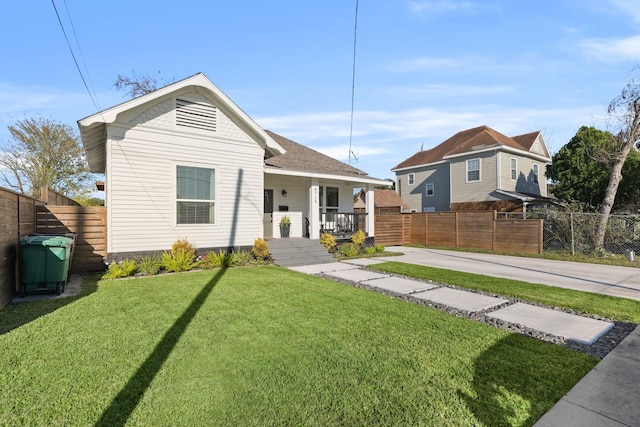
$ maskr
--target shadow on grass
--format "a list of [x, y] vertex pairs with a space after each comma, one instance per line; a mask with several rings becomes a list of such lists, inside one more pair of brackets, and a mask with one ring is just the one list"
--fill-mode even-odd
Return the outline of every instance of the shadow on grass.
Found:
[[482, 424], [494, 426], [511, 426], [515, 424], [523, 426], [530, 426], [545, 413], [576, 383], [594, 366], [595, 362], [578, 353], [558, 354], [548, 346], [533, 342], [528, 342], [528, 338], [516, 334], [512, 334], [499, 341], [479, 356], [475, 363], [474, 379], [472, 385], [476, 398], [458, 389], [458, 394]]
[[58, 309], [74, 302], [97, 291], [97, 284], [102, 273], [87, 273], [83, 275], [81, 290], [78, 294], [74, 296], [40, 299], [9, 304], [0, 310], [0, 336], [31, 322]]
[[128, 419], [141, 399], [143, 395], [183, 334], [190, 323], [213, 289], [225, 274], [226, 269], [221, 269], [216, 274], [203, 288], [169, 330], [165, 334], [153, 351], [137, 370], [103, 413], [100, 419], [96, 422], [95, 426], [118, 426], [125, 425]]

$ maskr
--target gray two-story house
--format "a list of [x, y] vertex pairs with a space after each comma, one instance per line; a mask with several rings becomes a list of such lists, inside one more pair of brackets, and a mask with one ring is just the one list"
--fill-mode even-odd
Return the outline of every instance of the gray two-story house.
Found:
[[522, 135], [509, 137], [486, 126], [482, 126], [460, 132], [433, 148], [416, 153], [393, 168], [396, 175], [397, 191], [413, 211], [422, 212], [474, 210], [493, 210], [515, 212], [524, 212], [529, 205], [548, 202], [545, 169], [551, 158], [542, 134], [538, 131]]

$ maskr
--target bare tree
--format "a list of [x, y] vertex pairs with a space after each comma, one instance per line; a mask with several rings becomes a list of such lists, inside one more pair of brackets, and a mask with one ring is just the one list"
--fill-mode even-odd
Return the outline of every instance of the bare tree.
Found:
[[7, 127], [13, 141], [0, 152], [0, 177], [6, 186], [19, 192], [40, 198], [40, 188], [45, 186], [69, 197], [91, 193], [91, 177], [86, 159], [78, 138], [71, 126], [59, 123], [49, 119], [39, 118], [27, 118]]
[[604, 250], [604, 240], [608, 222], [622, 176], [622, 168], [629, 154], [637, 145], [640, 138], [640, 77], [633, 77], [626, 85], [620, 95], [612, 100], [608, 108], [608, 113], [619, 122], [619, 130], [611, 139], [608, 150], [602, 152], [602, 155], [608, 157], [611, 170], [609, 181], [604, 198], [599, 210], [600, 214], [600, 220], [596, 232], [595, 249], [599, 251]]
[[160, 76], [160, 71], [157, 72], [157, 76], [146, 73], [138, 74], [133, 70], [131, 77], [119, 74], [118, 75], [114, 85], [118, 90], [124, 91], [132, 98], [138, 97], [154, 91], [160, 87], [165, 86], [174, 82], [175, 78], [168, 80], [166, 80]]

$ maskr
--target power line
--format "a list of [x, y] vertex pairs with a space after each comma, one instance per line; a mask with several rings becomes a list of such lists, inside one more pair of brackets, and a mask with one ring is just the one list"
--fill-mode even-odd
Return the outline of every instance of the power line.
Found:
[[349, 150], [348, 163], [351, 164], [352, 156], [357, 163], [357, 158], [355, 154], [352, 149], [353, 125], [354, 110], [355, 88], [356, 62], [357, 33], [358, 11], [358, 0], [356, 0], [355, 14], [354, 33], [353, 52], [352, 75], [351, 102], [350, 128], [349, 141]]
[[[94, 88], [92, 84], [91, 79], [88, 68], [85, 61], [83, 52], [80, 45], [72, 18], [69, 10], [68, 5], [66, 0], [64, 0], [65, 9], [69, 20], [74, 37], [80, 56], [87, 78], [91, 87], [91, 90], [95, 98], [97, 104], [97, 96]], [[102, 110], [98, 102], [97, 106], [99, 111]]]
[[80, 68], [77, 60], [70, 43], [66, 32], [59, 13], [58, 12], [56, 5], [54, 0], [51, 0], [54, 9], [59, 23], [65, 38], [66, 42], [71, 54], [75, 64], [78, 72], [89, 95], [97, 111], [100, 111], [100, 109], [90, 90], [88, 85], [82, 72]]

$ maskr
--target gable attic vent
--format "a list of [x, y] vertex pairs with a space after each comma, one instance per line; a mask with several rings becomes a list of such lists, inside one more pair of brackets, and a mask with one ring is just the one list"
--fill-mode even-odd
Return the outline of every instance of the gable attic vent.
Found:
[[186, 127], [212, 131], [216, 131], [216, 107], [205, 103], [191, 101], [180, 99], [176, 99], [176, 125]]

